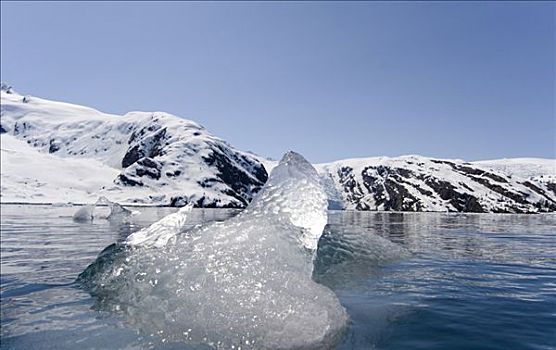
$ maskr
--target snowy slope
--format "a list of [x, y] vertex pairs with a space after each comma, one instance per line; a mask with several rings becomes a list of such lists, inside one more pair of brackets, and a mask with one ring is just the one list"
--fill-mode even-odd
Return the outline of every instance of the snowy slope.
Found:
[[544, 175], [556, 175], [556, 159], [531, 158], [512, 158], [508, 159], [488, 160], [471, 162], [481, 167], [499, 171], [511, 176], [515, 176], [523, 178], [532, 178]]
[[322, 175], [332, 178], [338, 192], [342, 198], [345, 208], [360, 210], [434, 211], [490, 212], [530, 213], [556, 210], [556, 192], [545, 184], [516, 176], [511, 176], [458, 160], [442, 160], [416, 156], [403, 156], [395, 158], [381, 157], [343, 160], [327, 164], [320, 164], [316, 167]]
[[474, 164], [484, 168], [501, 172], [512, 177], [518, 177], [531, 180], [531, 181], [543, 183], [556, 192], [556, 159], [528, 158], [513, 158], [509, 159], [489, 160], [472, 162]]
[[90, 159], [74, 159], [68, 160], [46, 153], [39, 152], [25, 142], [21, 141], [10, 135], [4, 134], [0, 136], [1, 145], [0, 156], [1, 195], [2, 201], [39, 203], [44, 202], [54, 203], [71, 201], [84, 203], [96, 201], [100, 188], [111, 185], [111, 181], [119, 174], [118, 170], [105, 165], [99, 161]]
[[[31, 154], [32, 150], [40, 152], [35, 161], [35, 165], [53, 163], [41, 169], [48, 175], [37, 175], [37, 182], [43, 176], [50, 178], [63, 176], [69, 182], [78, 180], [78, 169], [86, 169], [96, 186], [87, 184], [85, 194], [64, 196], [64, 200], [76, 202], [90, 195], [102, 194], [111, 200], [130, 203], [182, 205], [191, 202], [204, 207], [244, 207], [265, 183], [267, 174], [262, 164], [251, 154], [237, 150], [222, 140], [210, 134], [199, 124], [162, 112], [134, 112], [121, 116], [107, 114], [85, 107], [21, 95], [2, 84], [0, 131], [3, 135], [8, 135], [6, 149]], [[2, 202], [22, 201], [24, 196], [12, 187], [30, 173], [36, 173], [23, 166], [19, 166], [12, 160], [2, 161], [3, 185]], [[49, 203], [48, 194], [38, 190], [29, 201], [37, 201], [36, 197], [45, 198]], [[25, 142], [31, 148], [25, 148], [11, 140], [9, 135]], [[81, 166], [91, 160], [89, 168]]]

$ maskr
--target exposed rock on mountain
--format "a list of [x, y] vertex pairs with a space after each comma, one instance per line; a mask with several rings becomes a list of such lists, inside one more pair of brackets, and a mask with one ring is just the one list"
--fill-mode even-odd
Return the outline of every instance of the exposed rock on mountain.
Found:
[[482, 212], [509, 213], [526, 213], [556, 211], [556, 193], [551, 190], [550, 186], [537, 181], [511, 176], [458, 160], [444, 160], [432, 159], [419, 156], [404, 156], [396, 158], [383, 157], [346, 160], [317, 166], [322, 173], [333, 178], [337, 191], [341, 194], [345, 208], [359, 210], [429, 211]]
[[[69, 163], [76, 159], [95, 159], [107, 167], [120, 171], [116, 177], [103, 179], [105, 186], [94, 192], [120, 202], [169, 205], [182, 205], [192, 202], [201, 207], [225, 207], [240, 208], [245, 206], [265, 183], [267, 179], [267, 172], [255, 156], [238, 150], [208, 132], [199, 124], [161, 112], [150, 113], [134, 112], [121, 116], [105, 114], [89, 108], [18, 95], [11, 87], [2, 84], [1, 132], [25, 142], [41, 154], [48, 153], [65, 160]], [[7, 187], [2, 196], [2, 201], [17, 201], [17, 191], [11, 192]], [[2, 163], [2, 174], [18, 177], [10, 171], [11, 165]], [[5, 184], [9, 187], [26, 186], [21, 178], [19, 184]], [[66, 198], [70, 201], [82, 201], [84, 198]], [[59, 169], [61, 175], [65, 169]]]

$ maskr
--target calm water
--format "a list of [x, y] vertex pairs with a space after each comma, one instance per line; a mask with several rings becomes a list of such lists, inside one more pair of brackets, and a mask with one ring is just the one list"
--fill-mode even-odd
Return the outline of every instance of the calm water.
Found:
[[[411, 213], [330, 212], [330, 224], [320, 242], [314, 278], [334, 290], [350, 316], [350, 324], [339, 349], [556, 349], [556, 215], [479, 215]], [[115, 316], [91, 310], [94, 302], [89, 294], [75, 287], [73, 281], [103, 248], [175, 210], [170, 208], [145, 208], [129, 223], [113, 222], [100, 218], [91, 223], [74, 223], [71, 216], [76, 209], [36, 206], [1, 206], [1, 349], [180, 348], [179, 344], [166, 344], [154, 337], [136, 333]], [[404, 246], [413, 253], [410, 257], [388, 262], [367, 258], [363, 243], [374, 234], [378, 234]], [[225, 219], [237, 212], [227, 210], [195, 210], [192, 224]]]

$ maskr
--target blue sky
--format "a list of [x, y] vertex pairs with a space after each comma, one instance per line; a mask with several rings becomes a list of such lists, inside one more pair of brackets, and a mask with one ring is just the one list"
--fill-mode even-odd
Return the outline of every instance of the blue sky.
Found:
[[130, 110], [166, 111], [198, 122], [237, 147], [276, 158], [289, 148], [298, 151], [315, 163], [362, 156], [414, 154], [471, 160], [526, 156], [556, 158], [555, 123], [555, 4], [550, 2], [433, 2], [429, 3], [335, 2], [287, 2], [283, 3], [217, 2], [213, 3], [163, 2], [1, 2], [1, 78], [22, 93], [86, 105], [108, 112], [122, 114]]

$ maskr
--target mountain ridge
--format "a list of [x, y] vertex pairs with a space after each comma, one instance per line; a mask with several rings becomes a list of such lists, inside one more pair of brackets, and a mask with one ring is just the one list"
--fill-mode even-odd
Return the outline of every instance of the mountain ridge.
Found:
[[[198, 207], [243, 208], [258, 193], [276, 162], [235, 148], [227, 142], [211, 134], [198, 123], [163, 112], [129, 112], [122, 116], [103, 113], [87, 107], [20, 95], [5, 83], [1, 85], [2, 104], [0, 122], [2, 145], [2, 187], [1, 202], [93, 202], [97, 195], [128, 204], [181, 206], [192, 202]], [[315, 165], [324, 180], [333, 207], [357, 210], [438, 211], [532, 213], [556, 211], [556, 160], [527, 158], [468, 162], [462, 160], [440, 159], [414, 155], [396, 157], [375, 157], [346, 159]], [[28, 166], [20, 164], [23, 158]]]

